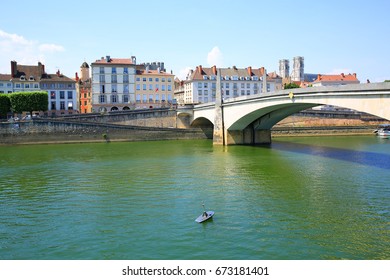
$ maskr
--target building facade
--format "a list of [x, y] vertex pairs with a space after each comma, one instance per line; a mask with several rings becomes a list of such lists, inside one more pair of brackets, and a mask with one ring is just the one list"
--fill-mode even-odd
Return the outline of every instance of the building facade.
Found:
[[216, 66], [209, 68], [205, 68], [200, 65], [194, 70], [190, 70], [184, 83], [184, 92], [183, 97], [179, 99], [178, 104], [195, 104], [211, 102], [215, 102], [217, 70], [221, 72], [221, 78], [222, 98], [232, 98], [242, 96], [253, 95], [280, 90], [282, 87], [282, 78], [275, 73], [269, 75], [263, 67], [256, 69], [249, 67], [240, 69], [234, 66], [231, 68], [216, 68]]
[[91, 63], [92, 73], [92, 112], [102, 112], [122, 110], [127, 110], [135, 106], [135, 87], [136, 65], [136, 57], [131, 57], [130, 59], [112, 58], [109, 56], [104, 57]]
[[[76, 94], [75, 81], [62, 74], [58, 70], [56, 74], [47, 74], [45, 71], [45, 66], [40, 62], [36, 65], [20, 65], [15, 61], [11, 61], [11, 74], [0, 74], [0, 91], [4, 91], [4, 93], [32, 91], [48, 91], [48, 105], [49, 103], [48, 111], [43, 113], [51, 116], [67, 114], [72, 114], [78, 111], [76, 99]], [[7, 81], [1, 81], [7, 77]]]
[[55, 74], [43, 74], [40, 82], [41, 90], [47, 91], [49, 96], [49, 102], [48, 115], [51, 116], [68, 115], [78, 113], [78, 109], [76, 89], [75, 82], [73, 79], [69, 78], [64, 75], [58, 70]]
[[79, 111], [81, 114], [86, 113], [91, 113], [92, 111], [92, 92], [91, 81], [88, 63], [84, 62], [80, 67], [80, 78], [77, 73], [75, 78], [76, 82], [77, 101], [79, 105]]
[[156, 108], [169, 107], [172, 105], [174, 96], [174, 74], [169, 74], [158, 68], [155, 70], [151, 70], [148, 65], [146, 64], [137, 66], [137, 70], [135, 88], [135, 109]]
[[304, 57], [298, 56], [293, 58], [293, 69], [291, 75], [291, 80], [294, 81], [304, 81]]

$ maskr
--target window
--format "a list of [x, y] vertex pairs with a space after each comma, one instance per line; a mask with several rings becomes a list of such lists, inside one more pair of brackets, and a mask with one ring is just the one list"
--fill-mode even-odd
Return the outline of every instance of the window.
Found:
[[56, 110], [56, 102], [53, 102], [52, 100], [51, 105], [51, 110]]
[[124, 85], [123, 93], [129, 93], [129, 85]]
[[201, 96], [202, 94], [202, 90], [199, 89], [198, 92], [198, 96]]
[[245, 90], [241, 90], [241, 96], [245, 95]]
[[105, 81], [105, 75], [99, 75], [99, 81], [100, 83], [104, 83]]
[[113, 75], [111, 77], [111, 83], [117, 83], [117, 76]]
[[129, 76], [128, 75], [124, 75], [123, 78], [123, 83], [129, 83]]
[[225, 85], [225, 89], [226, 87], [228, 89], [230, 84], [228, 83], [226, 83]]
[[229, 96], [230, 94], [229, 90], [226, 90], [225, 93], [226, 96]]
[[65, 91], [60, 91], [60, 99], [65, 99]]
[[147, 96], [145, 93], [143, 96], [143, 103], [147, 103]]
[[112, 67], [112, 74], [116, 74], [117, 72], [116, 67]]
[[100, 91], [101, 93], [105, 93], [105, 86], [103, 85], [100, 86]]
[[99, 69], [99, 73], [102, 74], [104, 74], [104, 67], [100, 67]]
[[202, 88], [202, 82], [198, 82], [198, 88]]
[[73, 99], [73, 92], [72, 91], [68, 91], [68, 93], [67, 91], [68, 99]]
[[101, 103], [105, 103], [106, 101], [106, 96], [104, 95], [100, 95], [99, 98], [99, 102]]
[[124, 71], [123, 72], [124, 74], [128, 74], [128, 68], [126, 67], [124, 67]]
[[156, 94], [155, 97], [155, 102], [158, 103], [159, 101], [159, 94]]
[[146, 77], [143, 77], [142, 80], [144, 82], [146, 82]]
[[245, 84], [243, 83], [241, 83], [241, 88], [245, 88]]
[[73, 103], [74, 102], [70, 101], [68, 103], [68, 110], [73, 110]]
[[111, 96], [111, 103], [117, 103], [118, 101], [118, 95], [115, 95], [115, 94]]
[[246, 87], [249, 88], [250, 88], [250, 83], [247, 83]]
[[136, 102], [139, 103], [141, 102], [141, 96], [142, 95], [138, 94], [136, 96]]
[[112, 93], [117, 93], [117, 86], [118, 85], [114, 84], [112, 86]]
[[155, 82], [159, 82], [159, 78], [155, 78]]
[[65, 101], [60, 101], [60, 110], [65, 110]]
[[51, 91], [50, 93], [51, 99], [56, 99], [56, 92], [55, 91]]
[[204, 88], [208, 88], [208, 83], [204, 83]]
[[165, 91], [166, 88], [164, 84], [161, 86], [161, 90], [164, 91]]
[[171, 82], [171, 78], [168, 78], [168, 82], [170, 83]]
[[165, 82], [165, 78], [162, 78], [161, 81], [164, 82]]
[[136, 84], [136, 90], [140, 90], [140, 84]]
[[149, 90], [153, 90], [153, 85], [151, 84], [149, 84]]
[[162, 94], [162, 102], [165, 102], [166, 100], [166, 95], [164, 94]]
[[140, 77], [136, 77], [136, 81], [139, 82], [140, 81]]
[[149, 94], [149, 102], [152, 103], [153, 101], [153, 94]]
[[39, 85], [38, 84], [34, 84], [34, 88], [37, 89], [39, 88]]
[[16, 84], [15, 87], [17, 88], [21, 88], [21, 84]]
[[250, 95], [250, 90], [247, 90], [247, 95]]
[[129, 101], [129, 96], [127, 95], [123, 95], [123, 103], [128, 103]]
[[25, 86], [25, 88], [30, 88], [30, 85], [26, 83]]
[[146, 90], [147, 86], [146, 88], [146, 84], [143, 84], [143, 90]]
[[170, 85], [168, 85], [168, 91], [171, 91], [172, 90], [172, 86]]
[[152, 82], [153, 80], [153, 78], [149, 78], [149, 82]]

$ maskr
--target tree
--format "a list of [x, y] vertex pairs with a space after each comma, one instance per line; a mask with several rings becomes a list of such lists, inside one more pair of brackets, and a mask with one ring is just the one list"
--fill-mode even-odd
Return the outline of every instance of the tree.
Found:
[[288, 84], [284, 84], [284, 89], [288, 89], [299, 88], [300, 86], [294, 83], [290, 83]]
[[45, 91], [36, 91], [32, 92], [16, 92], [9, 95], [12, 111], [18, 113], [29, 112], [31, 116], [33, 111], [48, 111], [48, 93]]
[[11, 105], [10, 100], [8, 94], [0, 94], [0, 117], [1, 119], [4, 115], [6, 117], [8, 112], [12, 111], [11, 110]]

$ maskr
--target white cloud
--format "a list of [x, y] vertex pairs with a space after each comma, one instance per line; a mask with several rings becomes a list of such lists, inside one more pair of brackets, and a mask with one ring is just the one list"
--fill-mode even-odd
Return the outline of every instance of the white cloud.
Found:
[[37, 48], [42, 52], [61, 52], [65, 50], [63, 46], [58, 45], [54, 44], [42, 44]]
[[[10, 61], [15, 60], [19, 64], [35, 65], [39, 62], [45, 64], [47, 57], [54, 53], [64, 51], [64, 47], [54, 44], [40, 44], [38, 41], [27, 39], [22, 36], [18, 34], [14, 34], [8, 33], [0, 29], [0, 73], [10, 73]], [[50, 66], [45, 68], [50, 70]]]
[[213, 66], [215, 65], [218, 67], [223, 67], [223, 57], [222, 53], [218, 47], [219, 46], [216, 46], [208, 53], [207, 58], [207, 62], [209, 66]]
[[184, 68], [179, 70], [179, 73], [175, 75], [181, 80], [185, 80], [189, 72], [192, 68], [190, 67], [186, 67]]

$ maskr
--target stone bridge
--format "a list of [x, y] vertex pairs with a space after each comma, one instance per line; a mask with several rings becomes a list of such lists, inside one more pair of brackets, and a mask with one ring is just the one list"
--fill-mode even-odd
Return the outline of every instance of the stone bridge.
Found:
[[390, 83], [373, 83], [326, 87], [314, 87], [285, 90], [276, 92], [221, 100], [220, 80], [217, 78], [217, 85], [216, 102], [197, 105], [192, 109], [188, 108], [178, 109], [178, 119], [189, 119], [191, 126], [201, 127], [213, 134], [213, 140], [214, 144], [230, 145], [235, 144], [263, 144], [271, 142], [271, 129], [276, 123], [293, 114], [309, 108], [321, 105], [330, 105], [347, 108], [377, 116], [381, 118], [390, 120]]

